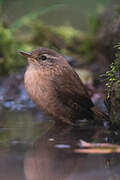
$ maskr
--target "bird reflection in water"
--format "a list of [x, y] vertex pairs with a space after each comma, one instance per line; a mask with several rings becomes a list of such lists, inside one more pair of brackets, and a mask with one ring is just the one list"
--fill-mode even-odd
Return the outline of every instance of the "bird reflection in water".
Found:
[[75, 127], [62, 123], [57, 123], [44, 135], [37, 140], [34, 144], [30, 152], [28, 152], [25, 158], [24, 164], [24, 168], [26, 177], [27, 180], [80, 180], [78, 179], [87, 180], [92, 180], [96, 179], [101, 180], [101, 178], [106, 180], [106, 177], [108, 177], [108, 173], [106, 172], [104, 155], [100, 154], [98, 155], [96, 154], [92, 155], [76, 153], [75, 154], [74, 149], [78, 148], [78, 142], [80, 139], [84, 139], [85, 141], [92, 142], [96, 140], [96, 138], [102, 141], [102, 143], [105, 136], [104, 131], [102, 126], [101, 128], [95, 127], [86, 126], [80, 127]]

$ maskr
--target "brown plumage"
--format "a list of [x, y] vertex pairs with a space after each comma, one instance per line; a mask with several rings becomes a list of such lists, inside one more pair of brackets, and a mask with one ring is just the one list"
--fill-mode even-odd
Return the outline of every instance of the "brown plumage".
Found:
[[105, 119], [106, 116], [95, 107], [91, 100], [85, 87], [81, 81], [78, 75], [62, 55], [57, 53], [53, 50], [46, 48], [39, 48], [29, 53], [21, 52], [23, 55], [28, 57], [28, 66], [26, 72], [25, 71], [24, 82], [25, 88], [33, 102], [43, 111], [47, 114], [52, 116], [56, 121], [62, 121], [70, 124], [74, 124], [78, 119], [85, 119], [83, 118], [92, 119]]

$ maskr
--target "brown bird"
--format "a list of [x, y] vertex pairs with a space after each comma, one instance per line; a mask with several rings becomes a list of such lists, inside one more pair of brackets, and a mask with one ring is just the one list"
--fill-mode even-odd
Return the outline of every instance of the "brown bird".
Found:
[[92, 102], [85, 87], [80, 79], [78, 75], [62, 55], [53, 50], [46, 48], [38, 48], [29, 53], [21, 51], [20, 53], [28, 58], [28, 64], [26, 72], [25, 71], [24, 82], [25, 88], [33, 102], [43, 111], [47, 114], [53, 117], [57, 123], [61, 121], [73, 125], [78, 120], [83, 119], [102, 120], [106, 120], [106, 115], [97, 109]]

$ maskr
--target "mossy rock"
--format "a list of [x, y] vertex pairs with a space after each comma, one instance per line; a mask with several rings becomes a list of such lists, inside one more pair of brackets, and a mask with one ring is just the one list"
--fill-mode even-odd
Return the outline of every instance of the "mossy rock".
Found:
[[117, 127], [119, 130], [120, 128], [120, 83], [116, 82], [113, 84], [111, 96], [110, 100], [111, 99], [110, 103], [111, 101], [111, 106], [110, 104], [111, 108], [110, 115], [110, 119], [113, 125]]
[[110, 120], [112, 125], [119, 129], [120, 129], [120, 45], [117, 46], [118, 51], [116, 55], [116, 57], [113, 63], [111, 64], [110, 69], [110, 70], [106, 72], [106, 79], [107, 81], [106, 85], [107, 91], [108, 108], [110, 113]]

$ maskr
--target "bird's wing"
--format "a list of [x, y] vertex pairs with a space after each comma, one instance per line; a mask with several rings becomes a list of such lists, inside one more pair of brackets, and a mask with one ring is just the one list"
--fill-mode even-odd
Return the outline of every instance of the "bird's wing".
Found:
[[[54, 83], [54, 87], [57, 93], [56, 94], [62, 103], [67, 105], [69, 106], [73, 106], [77, 111], [80, 108], [85, 109], [89, 109], [94, 106], [89, 96], [85, 87], [81, 81], [79, 77], [76, 72], [72, 71], [68, 72], [65, 74], [64, 72], [64, 76], [61, 75], [55, 78], [53, 82]], [[65, 77], [66, 76], [68, 77]]]

